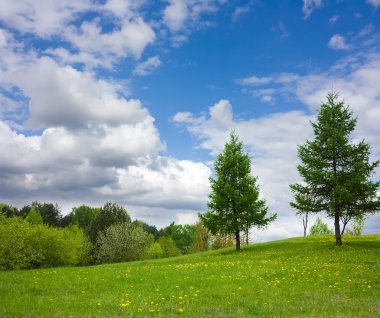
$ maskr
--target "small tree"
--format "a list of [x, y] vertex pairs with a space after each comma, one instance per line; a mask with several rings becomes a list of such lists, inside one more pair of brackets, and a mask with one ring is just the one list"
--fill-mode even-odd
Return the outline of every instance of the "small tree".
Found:
[[92, 242], [95, 243], [98, 235], [101, 231], [103, 231], [110, 226], [114, 224], [122, 223], [127, 222], [131, 222], [130, 217], [125, 208], [115, 203], [107, 202], [100, 210], [92, 221], [89, 227], [89, 235]]
[[216, 178], [210, 178], [211, 188], [212, 192], [209, 196], [208, 211], [204, 214], [198, 216], [205, 226], [214, 234], [218, 233], [224, 235], [233, 234], [235, 237], [236, 247], [236, 251], [240, 251], [240, 233], [248, 229], [253, 226], [262, 227], [267, 225], [276, 218], [276, 214], [268, 216], [268, 209], [264, 200], [259, 199], [259, 187], [257, 184], [257, 178], [250, 175], [251, 171], [251, 163], [249, 155], [243, 152], [243, 144], [238, 138], [235, 132], [231, 132], [229, 142], [225, 144], [224, 151], [218, 155], [214, 165]]
[[351, 141], [351, 135], [355, 128], [357, 120], [343, 102], [337, 100], [338, 95], [330, 92], [327, 96], [327, 102], [322, 104], [316, 120], [312, 125], [314, 132], [314, 139], [306, 142], [298, 148], [298, 153], [301, 163], [297, 168], [304, 182], [290, 185], [295, 198], [294, 205], [299, 203], [297, 197], [301, 197], [306, 194], [310, 195], [310, 200], [306, 200], [301, 209], [316, 212], [326, 212], [328, 217], [334, 219], [334, 226], [336, 242], [338, 246], [342, 245], [340, 226], [340, 219], [349, 211], [355, 215], [363, 215], [378, 212], [380, 208], [380, 199], [376, 193], [380, 183], [371, 181], [375, 168], [379, 165], [380, 161], [370, 163], [369, 159], [370, 153], [370, 146], [363, 141], [355, 144]]
[[329, 229], [327, 224], [322, 221], [321, 218], [317, 217], [315, 224], [311, 226], [310, 231], [310, 235], [314, 236], [315, 235], [322, 235], [333, 234], [332, 230]]
[[117, 223], [110, 226], [98, 235], [96, 258], [98, 262], [103, 263], [121, 262], [138, 260], [143, 258], [150, 241], [149, 238], [149, 234], [145, 232], [140, 224], [134, 224], [130, 222], [125, 222], [123, 223]]

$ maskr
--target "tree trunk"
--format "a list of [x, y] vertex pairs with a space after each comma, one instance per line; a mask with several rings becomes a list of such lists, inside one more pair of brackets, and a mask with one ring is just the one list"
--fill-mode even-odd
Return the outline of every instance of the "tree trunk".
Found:
[[246, 241], [246, 245], [250, 244], [249, 243], [249, 226], [247, 223], [246, 234], [246, 239], [245, 237]]
[[240, 251], [240, 231], [238, 230], [235, 231], [236, 247], [236, 251]]
[[342, 242], [340, 230], [340, 223], [339, 208], [335, 208], [335, 229], [336, 245], [338, 246], [342, 246]]
[[308, 217], [308, 212], [306, 212], [305, 217], [301, 220], [303, 221], [304, 233], [304, 237], [306, 237], [307, 233]]

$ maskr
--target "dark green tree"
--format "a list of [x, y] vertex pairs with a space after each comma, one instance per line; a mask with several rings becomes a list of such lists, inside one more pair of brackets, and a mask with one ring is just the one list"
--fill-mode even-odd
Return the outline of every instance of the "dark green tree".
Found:
[[7, 217], [19, 216], [20, 214], [20, 213], [17, 208], [14, 207], [4, 203], [0, 203], [0, 213]]
[[31, 209], [36, 209], [40, 214], [43, 220], [43, 223], [50, 226], [60, 227], [61, 225], [61, 217], [62, 219], [60, 208], [57, 204], [47, 203], [42, 203], [35, 201], [30, 205], [25, 206], [20, 210], [20, 214], [25, 218], [27, 216]]
[[351, 216], [378, 212], [380, 208], [380, 200], [376, 193], [380, 183], [371, 181], [375, 168], [379, 165], [380, 161], [370, 163], [369, 159], [370, 153], [370, 146], [363, 141], [356, 144], [352, 142], [351, 135], [355, 128], [357, 120], [343, 101], [338, 101], [338, 94], [330, 92], [327, 96], [327, 102], [322, 104], [316, 121], [311, 123], [314, 133], [314, 140], [308, 140], [298, 148], [298, 153], [301, 163], [297, 168], [302, 178], [302, 183], [295, 183], [290, 186], [296, 200], [290, 204], [298, 209], [314, 212], [326, 212], [328, 217], [334, 219], [334, 229], [337, 246], [342, 245], [340, 226], [340, 219], [349, 212]]
[[276, 218], [276, 214], [268, 216], [268, 210], [265, 200], [259, 198], [259, 188], [256, 177], [251, 176], [251, 161], [249, 155], [243, 152], [243, 144], [238, 138], [234, 131], [230, 133], [230, 141], [225, 144], [224, 151], [219, 154], [214, 164], [216, 178], [210, 177], [211, 189], [208, 204], [208, 212], [199, 215], [200, 221], [210, 230], [212, 234], [219, 234], [224, 235], [233, 234], [235, 237], [236, 251], [240, 251], [240, 233], [253, 226], [264, 227]]
[[110, 226], [114, 224], [122, 223], [127, 222], [131, 222], [131, 219], [125, 208], [115, 203], [107, 202], [100, 210], [99, 212], [91, 223], [89, 231], [89, 235], [92, 242], [95, 244], [97, 237], [101, 231], [103, 231]]

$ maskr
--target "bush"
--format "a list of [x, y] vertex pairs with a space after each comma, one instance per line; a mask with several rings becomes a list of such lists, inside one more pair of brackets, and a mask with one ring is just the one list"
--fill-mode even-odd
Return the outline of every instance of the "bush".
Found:
[[99, 233], [96, 244], [96, 261], [99, 263], [103, 263], [124, 262], [142, 259], [144, 256], [149, 243], [149, 234], [143, 230], [141, 224], [136, 224], [129, 222], [125, 222], [112, 225], [102, 232]]
[[158, 242], [153, 241], [148, 247], [145, 254], [145, 258], [148, 259], [158, 259], [163, 257], [163, 250], [161, 246]]
[[310, 231], [310, 235], [320, 235], [333, 234], [333, 230], [329, 229], [327, 224], [322, 222], [321, 218], [317, 217], [315, 224], [311, 226]]
[[32, 264], [41, 260], [41, 255], [38, 254], [37, 250], [33, 248], [28, 240], [30, 229], [30, 224], [23, 221], [23, 219], [18, 217], [7, 218], [2, 214], [0, 214], [0, 269], [3, 270], [30, 268]]
[[175, 243], [173, 239], [170, 237], [169, 237], [164, 236], [159, 238], [158, 242], [162, 249], [163, 253], [163, 257], [169, 257], [176, 256], [181, 254], [180, 250], [177, 248]]
[[87, 238], [82, 231], [78, 227], [64, 228], [66, 229], [55, 228], [40, 224], [33, 224], [18, 217], [14, 218], [6, 218], [0, 215], [0, 269], [16, 269], [42, 267], [67, 266], [87, 263], [86, 262], [91, 246]]

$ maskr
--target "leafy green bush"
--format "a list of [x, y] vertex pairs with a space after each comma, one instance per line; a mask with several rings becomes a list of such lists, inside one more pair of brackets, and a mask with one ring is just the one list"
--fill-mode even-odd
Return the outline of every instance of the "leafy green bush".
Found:
[[148, 233], [144, 231], [141, 225], [129, 222], [124, 222], [111, 225], [103, 231], [98, 234], [96, 245], [96, 261], [99, 263], [107, 263], [131, 261], [142, 259], [149, 244], [149, 237]]
[[30, 229], [30, 224], [22, 220], [24, 219], [17, 217], [7, 218], [2, 214], [0, 212], [0, 269], [5, 270], [27, 268], [31, 267], [31, 264], [41, 261], [41, 256], [36, 249], [33, 248], [28, 240]]
[[18, 217], [8, 218], [0, 215], [0, 269], [16, 269], [42, 267], [69, 266], [72, 265], [85, 264], [91, 247], [89, 242], [82, 230], [75, 226], [65, 229], [50, 227], [46, 225], [31, 223]]
[[310, 231], [310, 235], [318, 235], [333, 234], [333, 231], [327, 227], [329, 226], [320, 219], [322, 218], [317, 217], [315, 224], [311, 226]]

